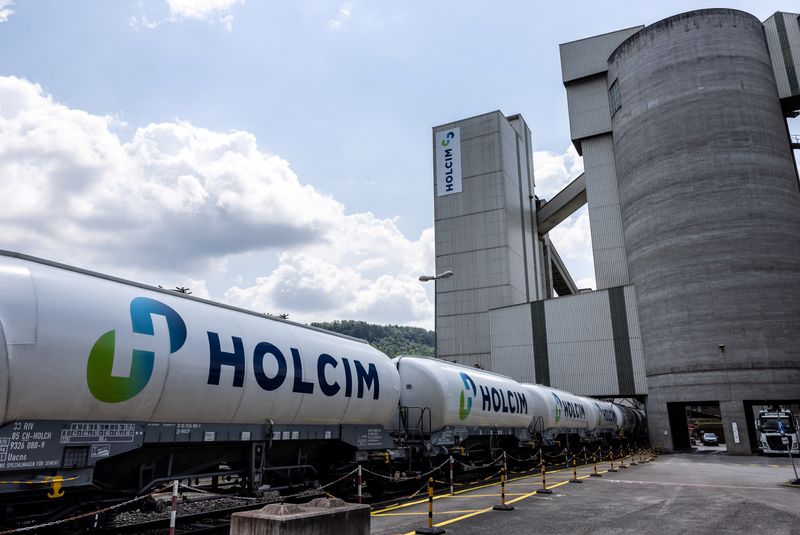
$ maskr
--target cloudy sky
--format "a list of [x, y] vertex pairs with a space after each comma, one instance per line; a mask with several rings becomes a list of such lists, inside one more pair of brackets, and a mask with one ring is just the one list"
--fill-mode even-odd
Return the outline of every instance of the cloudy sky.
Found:
[[[0, 247], [154, 284], [189, 286], [195, 294], [302, 321], [352, 319], [433, 327], [432, 286], [419, 284], [417, 276], [433, 271], [431, 126], [497, 109], [507, 114], [522, 113], [534, 133], [537, 195], [548, 198], [581, 171], [581, 161], [570, 147], [565, 96], [560, 79], [558, 43], [657, 20], [709, 4], [694, 1], [652, 2], [503, 2], [183, 0], [0, 0]], [[551, 233], [577, 282], [593, 286], [588, 217], [584, 208]], [[798, 11], [794, 1], [726, 2], [764, 19], [777, 10]]]

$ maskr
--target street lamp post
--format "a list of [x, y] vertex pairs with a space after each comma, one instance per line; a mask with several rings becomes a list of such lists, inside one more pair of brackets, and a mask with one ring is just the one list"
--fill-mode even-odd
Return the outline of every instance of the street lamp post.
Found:
[[435, 307], [434, 311], [435, 315], [434, 336], [434, 357], [438, 357], [438, 353], [437, 349], [438, 329], [437, 299], [438, 295], [437, 292], [436, 281], [440, 279], [444, 279], [452, 277], [454, 273], [448, 270], [432, 276], [428, 275], [423, 275], [419, 277], [419, 282], [425, 282], [434, 281], [434, 303]]

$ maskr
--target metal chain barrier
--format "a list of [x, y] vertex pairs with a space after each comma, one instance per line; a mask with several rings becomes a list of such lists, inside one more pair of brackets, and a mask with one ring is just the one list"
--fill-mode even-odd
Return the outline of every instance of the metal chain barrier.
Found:
[[[131, 499], [127, 501], [104, 508], [51, 522], [3, 531], [0, 532], [0, 535], [5, 535], [43, 529], [78, 520], [96, 515], [102, 514], [115, 509], [121, 508], [163, 492], [171, 486], [170, 485]], [[300, 497], [306, 494], [311, 490], [318, 492], [323, 490], [355, 474], [358, 471], [355, 469], [350, 472], [333, 481], [322, 486], [311, 489], [307, 489], [301, 492], [291, 495], [282, 496], [278, 499], [270, 501], [263, 501], [265, 505], [282, 501], [286, 499]], [[255, 501], [263, 500], [263, 498], [258, 498], [239, 496], [234, 496], [209, 492], [189, 485], [179, 484], [180, 487], [193, 491], [217, 497], [225, 497]]]
[[110, 511], [118, 508], [123, 507], [144, 499], [156, 493], [152, 493], [140, 496], [127, 501], [94, 511], [84, 513], [67, 518], [42, 524], [24, 527], [0, 532], [0, 535], [5, 535], [43, 529], [78, 520]]
[[532, 461], [538, 458], [540, 454], [540, 452], [536, 452], [536, 453], [526, 459], [520, 459], [516, 458], [511, 455], [507, 454], [507, 458], [513, 461], [518, 462], [527, 462]]
[[417, 475], [412, 477], [396, 478], [377, 473], [362, 467], [363, 472], [368, 473], [374, 476], [396, 482], [400, 482], [404, 481], [415, 480], [430, 476], [440, 470], [446, 464], [450, 462], [450, 457], [442, 463], [436, 467], [425, 473]]

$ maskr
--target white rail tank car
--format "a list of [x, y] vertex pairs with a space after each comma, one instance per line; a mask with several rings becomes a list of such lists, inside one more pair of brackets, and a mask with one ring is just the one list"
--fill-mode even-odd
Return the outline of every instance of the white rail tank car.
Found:
[[62, 420], [248, 423], [317, 424], [368, 424], [385, 422], [398, 403], [399, 381], [390, 359], [368, 344], [242, 311], [237, 311], [172, 292], [161, 292], [19, 258], [0, 255], [0, 314], [5, 342], [0, 349], [0, 424], [16, 420]]
[[[358, 340], [181, 294], [0, 250], [0, 479], [40, 481], [47, 477], [62, 477], [64, 487], [98, 485], [140, 493], [171, 477], [204, 474], [215, 461], [238, 473], [252, 490], [273, 470], [265, 460], [267, 449], [272, 465], [305, 463], [312, 470], [315, 453], [351, 463], [357, 452], [384, 449], [393, 444], [382, 426], [398, 406], [400, 377], [388, 356]], [[34, 485], [0, 485], [0, 502], [6, 493], [29, 491]]]
[[[505, 376], [436, 359], [404, 356], [394, 359], [399, 372], [401, 383], [400, 405], [409, 411], [412, 427], [415, 420], [422, 427], [430, 425], [433, 445], [453, 445], [469, 436], [481, 435], [513, 435], [524, 441], [529, 439], [529, 429], [533, 407], [530, 396], [519, 382]], [[427, 424], [425, 415], [414, 411], [416, 409], [426, 409], [431, 418]]]

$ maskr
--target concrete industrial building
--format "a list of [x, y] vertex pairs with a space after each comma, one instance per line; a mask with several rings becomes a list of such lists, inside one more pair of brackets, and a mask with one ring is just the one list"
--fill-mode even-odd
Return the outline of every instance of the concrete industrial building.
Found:
[[[562, 74], [567, 94], [572, 142], [584, 160], [584, 173], [548, 203], [537, 202], [531, 162], [530, 133], [520, 117], [505, 118], [498, 112], [434, 128], [435, 180], [443, 178], [440, 137], [455, 128], [461, 133], [462, 188], [435, 197], [437, 271], [450, 270], [457, 274], [437, 286], [437, 342], [441, 358], [483, 365], [521, 380], [553, 385], [585, 395], [635, 397], [646, 401], [653, 444], [668, 450], [689, 445], [684, 406], [718, 402], [731, 453], [751, 453], [753, 432], [751, 406], [766, 402], [797, 403], [800, 398], [800, 188], [786, 120], [800, 109], [800, 19], [797, 14], [777, 13], [763, 23], [745, 12], [723, 9], [709, 9], [677, 15], [651, 25], [630, 28], [561, 45]], [[597, 287], [595, 292], [577, 292], [546, 233], [584, 203], [588, 204]]]

